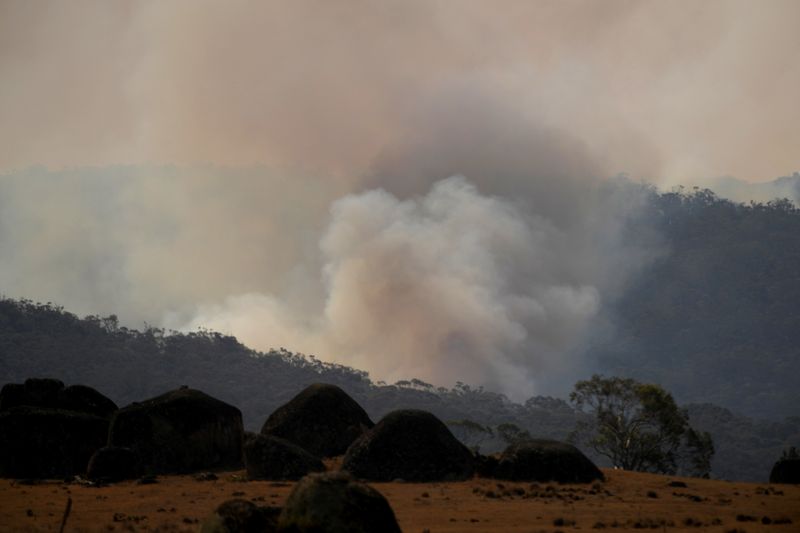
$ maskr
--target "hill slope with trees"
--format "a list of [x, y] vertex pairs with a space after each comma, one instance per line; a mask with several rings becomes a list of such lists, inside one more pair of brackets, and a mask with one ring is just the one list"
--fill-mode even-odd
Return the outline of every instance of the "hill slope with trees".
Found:
[[774, 419], [800, 415], [800, 387], [796, 386], [800, 368], [800, 209], [787, 199], [764, 203], [739, 204], [716, 197], [712, 191], [696, 189], [690, 193], [683, 191], [651, 195], [647, 209], [638, 224], [629, 228], [635, 238], [636, 231], [656, 232], [664, 241], [664, 253], [627, 289], [621, 299], [606, 309], [617, 327], [610, 339], [596, 344], [591, 350], [601, 372], [659, 383], [685, 403], [715, 403], [749, 416]]
[[[152, 327], [142, 331], [120, 327], [115, 317], [77, 317], [54, 305], [4, 299], [0, 301], [0, 384], [23, 381], [29, 377], [54, 376], [68, 384], [85, 384], [95, 388], [123, 406], [186, 384], [241, 408], [247, 429], [257, 430], [271, 412], [311, 383], [324, 382], [340, 385], [360, 403], [375, 421], [391, 410], [403, 407], [429, 410], [450, 424], [455, 433], [469, 445], [481, 444], [481, 451], [492, 452], [519, 433], [564, 440], [585, 416], [561, 399], [534, 396], [522, 404], [509, 401], [505, 396], [459, 383], [453, 389], [438, 388], [417, 379], [389, 385], [372, 383], [364, 372], [282, 350], [261, 353], [248, 349], [232, 337], [212, 332], [170, 333]], [[712, 477], [763, 481], [783, 448], [800, 443], [800, 419], [772, 422], [747, 419], [716, 406], [704, 405], [689, 407], [690, 422], [700, 430], [709, 431], [718, 445], [712, 465]]]

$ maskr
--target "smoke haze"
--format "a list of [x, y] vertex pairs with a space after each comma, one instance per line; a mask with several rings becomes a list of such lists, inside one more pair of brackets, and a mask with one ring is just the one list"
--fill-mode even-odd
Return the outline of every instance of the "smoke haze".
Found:
[[641, 191], [608, 178], [622, 172], [666, 185], [731, 174], [747, 182], [785, 174], [800, 167], [800, 108], [797, 104], [800, 3], [789, 0], [758, 3], [739, 1], [381, 2], [34, 2], [6, 0], [0, 8], [0, 293], [59, 303], [80, 314], [117, 314], [129, 325], [151, 324], [183, 329], [210, 327], [232, 333], [254, 348], [285, 347], [368, 370], [376, 380], [419, 378], [448, 386], [458, 379], [517, 395], [557, 390], [571, 374], [586, 375], [582, 348], [591, 331], [604, 325], [601, 311], [660, 250], [657, 235], [650, 242], [626, 242], [621, 228], [638, 214]]
[[[674, 180], [725, 175], [762, 180], [796, 170], [800, 112], [795, 95], [800, 77], [800, 36], [796, 30], [800, 7], [794, 0], [751, 3], [745, 0], [675, 1], [483, 1], [321, 2], [174, 1], [110, 2], [87, 0], [66, 3], [5, 0], [0, 9], [0, 169], [22, 168], [35, 163], [56, 166], [160, 163], [295, 166], [354, 179], [384, 151], [421, 133], [407, 117], [426, 113], [467, 86], [491, 101], [506, 102], [513, 113], [533, 118], [542, 126], [565, 130], [603, 158], [599, 171]], [[464, 114], [482, 110], [463, 107]]]

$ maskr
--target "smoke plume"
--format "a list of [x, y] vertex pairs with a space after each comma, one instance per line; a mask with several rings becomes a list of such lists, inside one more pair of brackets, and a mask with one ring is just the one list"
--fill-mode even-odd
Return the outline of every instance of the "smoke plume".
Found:
[[277, 341], [321, 354], [372, 372], [374, 377], [391, 381], [418, 376], [436, 383], [452, 384], [456, 380], [487, 385], [519, 396], [533, 391], [532, 382], [568, 370], [576, 362], [574, 350], [599, 308], [599, 288], [590, 284], [598, 279], [570, 279], [562, 265], [569, 262], [569, 237], [544, 218], [526, 216], [505, 199], [482, 195], [462, 177], [453, 177], [437, 182], [425, 196], [403, 201], [380, 189], [341, 198], [332, 206], [331, 221], [320, 243], [323, 259], [324, 303], [318, 316], [293, 315], [286, 305], [269, 296], [249, 294], [229, 299], [224, 305], [204, 308], [191, 324], [239, 332], [248, 342], [263, 346]]
[[797, 104], [800, 4], [791, 0], [769, 2], [527, 1], [281, 2], [212, 1], [40, 2], [6, 0], [0, 10], [0, 293], [59, 303], [80, 314], [116, 314], [128, 325], [152, 324], [181, 329], [216, 327], [259, 349], [283, 346], [370, 371], [375, 379], [419, 378], [448, 386], [458, 379], [516, 395], [555, 391], [591, 366], [582, 353], [587, 338], [605, 323], [603, 310], [659, 251], [658, 240], [630, 243], [623, 228], [636, 221], [642, 190], [608, 178], [621, 173], [670, 185], [710, 176], [733, 175], [747, 181], [786, 174], [800, 167], [800, 108]]

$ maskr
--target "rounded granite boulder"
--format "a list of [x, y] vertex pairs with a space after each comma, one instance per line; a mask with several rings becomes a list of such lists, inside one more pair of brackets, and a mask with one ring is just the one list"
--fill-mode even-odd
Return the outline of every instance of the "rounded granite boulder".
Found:
[[572, 445], [558, 441], [542, 439], [533, 439], [510, 445], [502, 454], [491, 476], [500, 479], [515, 481], [551, 481], [563, 483], [586, 483], [604, 479], [602, 472], [582, 452]]
[[387, 500], [376, 490], [364, 484], [352, 480], [350, 476], [342, 472], [312, 474], [302, 479], [291, 492], [278, 519], [278, 530], [284, 533], [400, 533], [400, 529], [393, 511]]
[[418, 410], [398, 410], [388, 414], [373, 428], [354, 442], [347, 451], [341, 468], [359, 478], [374, 481], [391, 481], [397, 479], [415, 482], [448, 481], [469, 479], [475, 471], [475, 457], [462, 443], [457, 440], [443, 422], [429, 412]]
[[785, 458], [776, 462], [771, 471], [769, 479], [770, 483], [793, 484], [800, 484], [800, 458]]
[[116, 412], [111, 422], [109, 445], [131, 448], [139, 458], [146, 474], [188, 473], [226, 468], [239, 468], [242, 464], [242, 441], [243, 435], [242, 416], [239, 409], [199, 391], [183, 387], [140, 403], [135, 403]]
[[275, 410], [266, 421], [260, 433], [285, 439], [301, 447], [317, 457], [331, 457], [342, 455], [353, 441], [374, 425], [362, 407], [338, 386], [327, 384], [312, 384], [299, 393], [287, 403]]
[[93, 415], [71, 411], [25, 406], [0, 411], [0, 477], [25, 478], [63, 478], [84, 473], [89, 459], [95, 451], [105, 445], [110, 421]]
[[102, 447], [94, 453], [89, 461], [87, 469], [87, 476], [90, 480], [101, 481], [117, 481], [138, 478], [141, 474], [141, 467], [139, 459], [135, 452], [129, 448], [121, 447]]
[[325, 467], [321, 460], [293, 443], [276, 437], [265, 435], [257, 435], [246, 438], [244, 445], [244, 460], [249, 480], [297, 480], [310, 473], [324, 471]]

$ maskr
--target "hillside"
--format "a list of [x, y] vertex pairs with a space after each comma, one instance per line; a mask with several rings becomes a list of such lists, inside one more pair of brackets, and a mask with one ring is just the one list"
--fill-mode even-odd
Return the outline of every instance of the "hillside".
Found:
[[632, 239], [643, 233], [657, 234], [663, 242], [663, 254], [633, 282], [620, 299], [604, 309], [615, 325], [614, 335], [595, 344], [590, 351], [602, 373], [632, 377], [661, 384], [682, 403], [714, 403], [748, 416], [777, 419], [800, 415], [800, 390], [795, 379], [800, 373], [800, 210], [788, 200], [776, 200], [766, 203], [737, 204], [717, 197], [709, 190], [652, 194], [642, 219], [628, 229]]
[[[529, 398], [524, 404], [513, 403], [502, 395], [460, 383], [452, 389], [437, 388], [415, 379], [390, 385], [372, 383], [363, 371], [326, 363], [284, 350], [261, 353], [248, 349], [234, 338], [211, 332], [179, 334], [152, 328], [142, 331], [120, 327], [115, 317], [88, 317], [81, 319], [53, 305], [0, 299], [0, 383], [19, 382], [31, 376], [54, 376], [69, 384], [79, 383], [93, 386], [122, 406], [187, 384], [241, 408], [247, 429], [258, 430], [270, 413], [310, 383], [319, 382], [335, 383], [348, 391], [376, 420], [395, 408], [410, 407], [428, 410], [447, 421], [469, 420], [484, 425], [515, 424], [536, 436], [564, 439], [581, 415], [562, 400], [542, 397]], [[709, 431], [719, 446], [713, 465], [713, 476], [731, 479], [764, 480], [782, 449], [800, 442], [800, 420], [793, 419], [780, 423], [746, 419], [716, 406], [691, 406], [691, 420], [699, 429]], [[490, 440], [481, 444], [484, 451], [492, 449]]]

